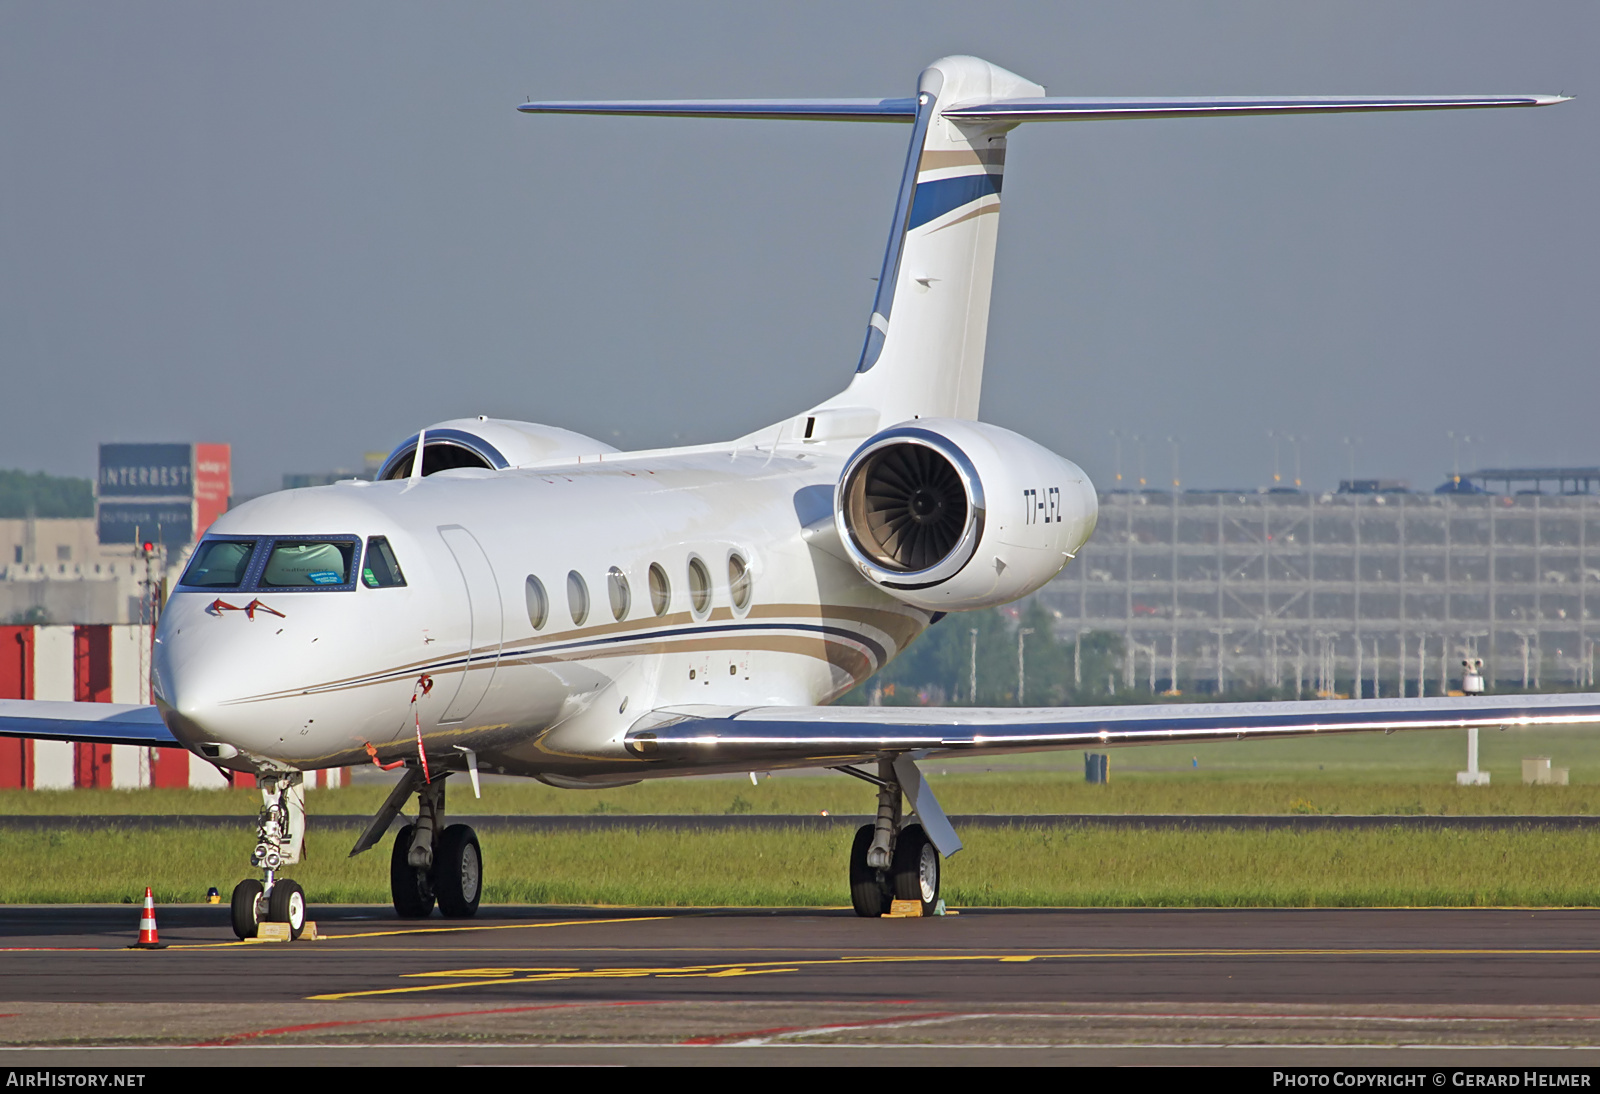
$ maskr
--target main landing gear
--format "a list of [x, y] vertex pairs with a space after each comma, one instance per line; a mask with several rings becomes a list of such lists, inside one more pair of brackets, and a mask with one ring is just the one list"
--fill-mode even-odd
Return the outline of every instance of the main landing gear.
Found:
[[875, 823], [862, 826], [855, 834], [850, 857], [849, 876], [852, 905], [858, 917], [878, 917], [888, 913], [894, 900], [919, 901], [922, 915], [934, 915], [939, 901], [940, 879], [940, 855], [921, 823], [902, 824], [902, 789], [892, 761], [880, 760], [878, 778], [873, 778], [854, 768], [838, 769], [878, 785], [878, 814]]
[[286, 923], [293, 939], [300, 938], [306, 921], [306, 901], [302, 887], [292, 880], [277, 878], [277, 870], [300, 861], [304, 843], [305, 813], [303, 778], [299, 771], [263, 775], [259, 782], [263, 804], [258, 817], [257, 844], [251, 858], [251, 865], [262, 868], [263, 880], [245, 879], [234, 888], [231, 900], [231, 918], [234, 931], [241, 940], [255, 938], [262, 922]]
[[480, 844], [472, 827], [463, 824], [444, 826], [445, 783], [442, 775], [419, 789], [418, 821], [400, 828], [393, 844], [390, 862], [390, 879], [393, 904], [400, 918], [423, 918], [430, 915], [436, 903], [445, 918], [467, 918], [475, 915], [481, 898], [482, 864]]
[[350, 854], [358, 854], [376, 845], [415, 792], [418, 800], [417, 820], [402, 827], [395, 836], [390, 855], [390, 882], [393, 905], [400, 918], [424, 918], [431, 914], [436, 904], [446, 918], [467, 918], [475, 915], [481, 898], [483, 873], [481, 848], [475, 832], [469, 825], [445, 825], [445, 780], [449, 772], [435, 774], [431, 782], [425, 780], [422, 770], [409, 767]]

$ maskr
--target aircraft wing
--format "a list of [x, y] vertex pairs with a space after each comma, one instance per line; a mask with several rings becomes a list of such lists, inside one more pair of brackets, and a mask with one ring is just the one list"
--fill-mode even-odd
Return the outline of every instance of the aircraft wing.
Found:
[[0, 737], [25, 737], [38, 739], [172, 747], [182, 747], [162, 721], [156, 707], [121, 704], [0, 699]]
[[626, 736], [627, 748], [641, 758], [721, 764], [793, 762], [808, 759], [822, 763], [884, 753], [978, 754], [1425, 729], [1600, 723], [1600, 693], [1390, 699], [1168, 704], [1049, 708], [914, 707], [680, 707], [655, 710], [635, 723]]

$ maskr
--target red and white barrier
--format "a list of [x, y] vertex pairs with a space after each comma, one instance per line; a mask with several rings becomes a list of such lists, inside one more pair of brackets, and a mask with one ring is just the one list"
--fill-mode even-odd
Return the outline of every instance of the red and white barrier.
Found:
[[[145, 625], [109, 625], [45, 626], [0, 626], [0, 698], [139, 704], [151, 702], [149, 679], [151, 628]], [[175, 787], [222, 788], [230, 784], [217, 767], [184, 749], [7, 738], [0, 738], [0, 789], [38, 789]], [[348, 781], [343, 768], [307, 773], [307, 786], [341, 786]], [[233, 773], [233, 786], [254, 785], [253, 776]]]

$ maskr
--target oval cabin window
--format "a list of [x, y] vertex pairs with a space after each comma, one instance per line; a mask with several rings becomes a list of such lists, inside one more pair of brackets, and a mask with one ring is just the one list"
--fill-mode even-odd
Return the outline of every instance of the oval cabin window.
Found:
[[664, 616], [670, 607], [671, 591], [669, 578], [664, 568], [658, 563], [651, 563], [648, 572], [648, 581], [652, 610], [656, 617]]
[[704, 617], [709, 611], [712, 595], [711, 579], [709, 571], [703, 560], [696, 556], [691, 556], [688, 563], [688, 579], [692, 610], [695, 616]]
[[607, 573], [607, 588], [611, 611], [615, 620], [622, 621], [627, 617], [631, 604], [631, 592], [627, 578], [618, 567], [612, 566]]
[[746, 560], [736, 552], [729, 555], [728, 563], [729, 593], [734, 609], [742, 615], [750, 605], [752, 589], [752, 579]]
[[589, 595], [586, 583], [581, 574], [574, 570], [569, 572], [567, 579], [567, 592], [571, 617], [575, 625], [582, 626], [589, 613]]
[[533, 575], [527, 575], [525, 582], [525, 600], [529, 621], [535, 631], [541, 630], [548, 620], [549, 610], [549, 600], [545, 588], [540, 579]]

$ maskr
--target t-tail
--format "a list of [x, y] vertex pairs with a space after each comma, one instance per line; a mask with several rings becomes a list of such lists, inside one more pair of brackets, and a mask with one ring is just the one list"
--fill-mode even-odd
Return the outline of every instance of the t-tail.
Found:
[[975, 419], [978, 415], [1008, 132], [1022, 122], [1540, 106], [1566, 100], [1554, 95], [1090, 98], [1046, 97], [1044, 88], [989, 62], [971, 56], [949, 56], [923, 69], [913, 98], [592, 101], [530, 102], [518, 108], [525, 112], [853, 121], [910, 122], [912, 135], [856, 375], [844, 391], [800, 417], [808, 439], [864, 437], [879, 428], [918, 417]]
[[878, 411], [883, 425], [918, 417], [975, 419], [978, 415], [1008, 132], [1016, 123], [957, 119], [947, 112], [953, 105], [1042, 96], [1046, 89], [976, 57], [945, 57], [924, 70], [919, 81], [914, 128], [856, 377], [847, 389], [823, 407], [865, 407]]

